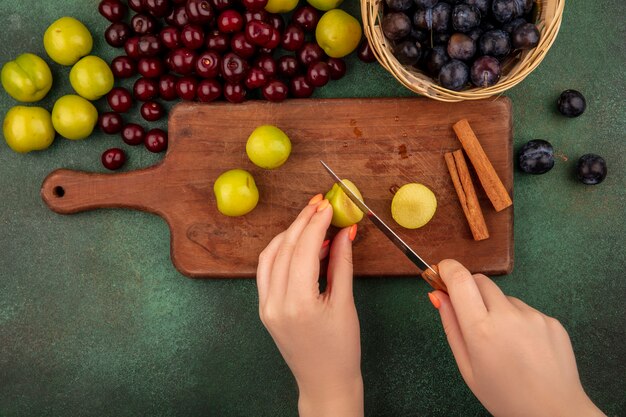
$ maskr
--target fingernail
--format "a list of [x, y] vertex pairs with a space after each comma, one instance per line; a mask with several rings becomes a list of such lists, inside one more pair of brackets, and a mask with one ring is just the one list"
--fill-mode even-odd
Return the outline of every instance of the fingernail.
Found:
[[439, 309], [441, 305], [441, 303], [439, 299], [437, 298], [433, 292], [431, 292], [427, 294], [433, 306], [437, 309]]
[[355, 238], [357, 233], [357, 224], [353, 224], [350, 229], [349, 232], [349, 237], [350, 241], [354, 241]]
[[325, 199], [321, 201], [321, 202], [317, 208], [316, 212], [319, 212], [325, 210], [329, 205], [329, 200]]
[[321, 194], [317, 194], [309, 201], [308, 205], [312, 205], [316, 204], [322, 200], [323, 199], [323, 195]]
[[324, 240], [321, 247], [322, 247], [322, 249], [327, 247], [328, 245], [329, 247], [330, 241], [331, 240]]

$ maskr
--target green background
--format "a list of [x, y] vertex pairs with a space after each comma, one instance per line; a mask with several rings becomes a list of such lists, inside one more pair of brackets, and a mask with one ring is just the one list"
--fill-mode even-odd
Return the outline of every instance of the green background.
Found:
[[[102, 210], [70, 216], [55, 215], [43, 205], [38, 191], [46, 174], [59, 167], [102, 172], [100, 153], [110, 147], [123, 145], [131, 157], [125, 170], [151, 165], [163, 157], [122, 144], [119, 138], [95, 133], [89, 140], [74, 142], [58, 138], [48, 151], [24, 155], [15, 154], [0, 140], [0, 416], [174, 416], [296, 416], [297, 391], [289, 371], [257, 316], [257, 294], [254, 280], [192, 280], [179, 275], [169, 260], [169, 233], [165, 222], [154, 215], [122, 210]], [[561, 320], [570, 333], [584, 386], [591, 397], [609, 416], [626, 415], [626, 317], [624, 308], [626, 257], [625, 109], [626, 8], [623, 0], [567, 1], [561, 32], [544, 62], [522, 83], [506, 94], [513, 100], [515, 148], [533, 138], [549, 139], [561, 155], [553, 171], [540, 177], [515, 173], [515, 271], [509, 276], [496, 278], [504, 291]], [[426, 284], [418, 279], [362, 279], [355, 282], [355, 297], [362, 329], [363, 366], [367, 416], [477, 416], [488, 415], [460, 378], [436, 313], [428, 301]], [[72, 15], [84, 22], [95, 36], [94, 52], [109, 61], [117, 54], [101, 37], [107, 23], [97, 12], [97, 0], [0, 1], [0, 64], [26, 51], [37, 53], [51, 63], [56, 86], [41, 104], [50, 110], [55, 99], [72, 91], [67, 80], [69, 69], [52, 63], [43, 50], [42, 37], [46, 27], [59, 16]], [[350, 56], [348, 76], [316, 92], [318, 97], [412, 96], [378, 65], [365, 65]], [[605, 156], [610, 174], [601, 186], [583, 186], [572, 177], [576, 159], [588, 151]], [[588, 111], [576, 120], [558, 116], [554, 103], [562, 89], [579, 89], [587, 97]], [[17, 103], [2, 91], [0, 103], [1, 117]], [[356, 0], [346, 0], [345, 8], [358, 15]]]

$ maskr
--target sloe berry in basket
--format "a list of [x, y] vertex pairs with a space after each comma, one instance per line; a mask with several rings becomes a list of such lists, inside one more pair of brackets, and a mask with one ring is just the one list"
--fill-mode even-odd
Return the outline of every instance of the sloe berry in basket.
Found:
[[419, 7], [424, 8], [431, 8], [439, 2], [439, 0], [414, 0], [415, 4]]
[[440, 85], [448, 89], [455, 91], [460, 91], [466, 86], [469, 80], [469, 69], [466, 64], [459, 60], [451, 60], [442, 67], [438, 77]]
[[398, 40], [403, 38], [410, 34], [411, 30], [411, 22], [408, 16], [401, 12], [393, 12], [387, 14], [383, 19], [382, 24], [382, 28], [383, 32], [388, 39], [393, 40]]
[[[502, 62], [516, 50], [530, 49], [539, 45], [540, 33], [535, 24], [529, 22], [531, 12], [536, 0], [385, 0], [384, 11], [381, 21], [382, 32], [389, 41], [389, 47], [400, 65], [410, 66], [429, 75], [443, 87], [457, 91], [473, 85], [480, 88], [492, 87], [504, 76]], [[417, 50], [421, 50], [416, 60]]]
[[413, 24], [416, 28], [424, 30], [432, 30], [432, 7], [427, 9], [417, 9], [413, 16]]
[[421, 56], [421, 45], [417, 42], [407, 40], [402, 42], [398, 44], [394, 47], [394, 55], [398, 60], [401, 64], [411, 66], [416, 64], [419, 60]]
[[471, 82], [478, 87], [489, 87], [495, 85], [501, 77], [501, 69], [499, 61], [495, 58], [490, 56], [483, 56], [476, 59], [472, 65], [471, 72]]
[[483, 16], [488, 16], [489, 11], [491, 6], [491, 0], [465, 0], [465, 3], [472, 6], [476, 7], [480, 12], [482, 17]]
[[454, 33], [451, 37], [448, 43], [447, 51], [449, 56], [454, 59], [466, 61], [472, 58], [476, 51], [476, 44], [473, 39], [465, 34], [461, 33]]
[[454, 8], [452, 12], [452, 25], [455, 30], [461, 32], [468, 32], [472, 29], [480, 24], [481, 18], [480, 11], [476, 7], [465, 4], [457, 4]]
[[525, 23], [520, 25], [514, 29], [511, 36], [512, 44], [515, 49], [531, 49], [537, 46], [539, 42], [540, 34], [537, 28], [534, 24], [530, 23]]
[[446, 63], [450, 61], [450, 58], [445, 47], [441, 45], [435, 45], [432, 49], [428, 51], [425, 62], [428, 72], [434, 77], [438, 76], [441, 69]]
[[486, 32], [482, 35], [479, 41], [479, 47], [482, 55], [489, 55], [498, 57], [502, 57], [508, 54], [511, 48], [511, 43], [509, 35], [505, 31], [498, 29]]
[[466, 34], [476, 42], [478, 42], [483, 34], [484, 32], [483, 28], [477, 27], [466, 33]]
[[507, 23], [502, 26], [502, 29], [510, 35], [517, 27], [523, 24], [527, 23], [526, 19], [522, 18], [523, 17], [519, 17]]
[[521, 4], [520, 0], [493, 0], [492, 7], [492, 14], [495, 19], [499, 22], [504, 23], [511, 21], [520, 15], [521, 10]]
[[414, 4], [413, 0], [385, 0], [385, 2], [389, 9], [395, 11], [406, 11], [410, 9], [413, 5]]
[[432, 7], [432, 29], [436, 31], [445, 31], [449, 30], [452, 12], [452, 7], [449, 3], [441, 2]]

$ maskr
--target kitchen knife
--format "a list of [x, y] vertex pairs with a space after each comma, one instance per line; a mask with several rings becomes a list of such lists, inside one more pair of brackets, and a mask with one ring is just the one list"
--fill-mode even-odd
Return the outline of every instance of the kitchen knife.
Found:
[[438, 273], [436, 267], [431, 266], [427, 263], [410, 247], [388, 226], [360, 199], [356, 196], [334, 172], [327, 164], [320, 160], [321, 164], [350, 199], [383, 233], [388, 238], [422, 271], [421, 275], [432, 288], [447, 292], [447, 288]]

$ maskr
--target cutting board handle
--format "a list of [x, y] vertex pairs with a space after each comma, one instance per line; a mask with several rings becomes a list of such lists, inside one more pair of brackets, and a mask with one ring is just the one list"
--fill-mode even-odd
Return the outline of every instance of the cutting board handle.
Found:
[[101, 208], [128, 208], [152, 212], [160, 214], [160, 201], [163, 201], [155, 166], [147, 169], [123, 173], [107, 174], [93, 173], [60, 169], [49, 174], [42, 184], [41, 193], [42, 198], [52, 211], [62, 214], [69, 214]]

